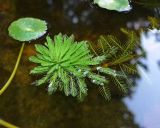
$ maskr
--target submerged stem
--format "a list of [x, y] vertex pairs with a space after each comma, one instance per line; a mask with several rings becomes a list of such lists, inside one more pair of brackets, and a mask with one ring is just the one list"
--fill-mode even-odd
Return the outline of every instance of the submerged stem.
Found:
[[7, 128], [18, 128], [18, 127], [5, 121], [1, 119], [0, 120], [0, 125], [1, 125]]
[[20, 61], [24, 47], [25, 43], [22, 43], [22, 44], [18, 57], [14, 68], [12, 73], [10, 77], [6, 83], [2, 88], [0, 91], [0, 95], [2, 95], [5, 90], [7, 89], [15, 75]]

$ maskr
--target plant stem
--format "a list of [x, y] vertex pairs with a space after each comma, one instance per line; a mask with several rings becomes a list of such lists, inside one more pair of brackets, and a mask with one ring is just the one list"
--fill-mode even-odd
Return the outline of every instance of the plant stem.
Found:
[[1, 119], [0, 120], [0, 125], [1, 125], [7, 128], [18, 128], [18, 127], [5, 121]]
[[20, 61], [24, 47], [25, 43], [22, 43], [22, 44], [18, 57], [14, 68], [12, 73], [10, 77], [6, 83], [2, 88], [0, 91], [0, 95], [2, 95], [5, 90], [7, 89], [15, 75]]

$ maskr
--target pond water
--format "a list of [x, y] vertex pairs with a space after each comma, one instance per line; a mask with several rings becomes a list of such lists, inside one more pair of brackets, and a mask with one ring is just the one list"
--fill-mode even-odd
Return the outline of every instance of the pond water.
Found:
[[[51, 96], [47, 95], [46, 90], [42, 87], [38, 88], [30, 84], [37, 78], [28, 74], [29, 72], [34, 65], [28, 61], [28, 57], [34, 54], [34, 44], [42, 42], [45, 40], [42, 38], [27, 45], [26, 45], [21, 62], [16, 75], [11, 85], [7, 90], [0, 98], [0, 118], [12, 123], [22, 128], [69, 128], [73, 127], [80, 128], [98, 128], [96, 127], [105, 128], [160, 128], [160, 86], [159, 88], [160, 68], [157, 63], [160, 62], [160, 37], [156, 34], [149, 33], [140, 35], [142, 46], [146, 52], [147, 57], [139, 60], [146, 64], [148, 70], [144, 70], [142, 67], [138, 67], [140, 78], [136, 80], [136, 84], [132, 92], [129, 96], [120, 96], [119, 94], [113, 93], [112, 100], [109, 102], [104, 99], [98, 92], [97, 88], [91, 88], [84, 102], [79, 102], [75, 99], [71, 97], [65, 97], [62, 93], [57, 93]], [[29, 0], [25, 1], [19, 0], [0, 0], [0, 59], [0, 70], [1, 74], [0, 81], [0, 88], [8, 78], [13, 68], [20, 48], [20, 44], [8, 37], [7, 29], [8, 25], [14, 20], [20, 17], [36, 17], [47, 21], [49, 29], [48, 34], [53, 35], [60, 32], [68, 34], [74, 34], [77, 40], [86, 39], [92, 41], [96, 40], [101, 34], [112, 34], [120, 36], [119, 32], [120, 28], [125, 27], [138, 30], [137, 29], [148, 26], [148, 22], [146, 20], [148, 16], [160, 16], [160, 12], [158, 8], [150, 9], [137, 5], [133, 5], [133, 9], [129, 12], [120, 13], [99, 8], [87, 0]]]

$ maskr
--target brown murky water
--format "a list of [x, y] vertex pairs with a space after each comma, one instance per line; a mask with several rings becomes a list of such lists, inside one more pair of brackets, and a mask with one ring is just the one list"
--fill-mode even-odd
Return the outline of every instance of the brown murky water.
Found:
[[[10, 122], [22, 128], [81, 128], [140, 128], [144, 126], [147, 128], [151, 128], [151, 127], [143, 122], [143, 117], [152, 123], [149, 113], [147, 118], [147, 114], [143, 114], [150, 109], [146, 109], [144, 113], [140, 113], [140, 111], [146, 108], [142, 105], [146, 102], [148, 97], [148, 93], [144, 95], [136, 95], [136, 90], [144, 84], [143, 82], [136, 82], [138, 83], [134, 92], [131, 96], [135, 97], [132, 103], [128, 97], [124, 98], [113, 92], [112, 100], [109, 102], [105, 101], [103, 97], [98, 94], [97, 88], [91, 88], [87, 97], [84, 102], [80, 103], [71, 97], [65, 97], [62, 93], [57, 93], [51, 96], [47, 95], [46, 91], [43, 87], [37, 88], [30, 84], [37, 78], [29, 75], [29, 71], [34, 65], [28, 61], [28, 57], [34, 54], [34, 43], [40, 43], [44, 41], [43, 38], [30, 44], [26, 45], [21, 62], [16, 75], [11, 85], [7, 90], [0, 98], [0, 118]], [[18, 53], [21, 44], [20, 44], [8, 37], [7, 29], [8, 25], [14, 20], [20, 17], [35, 17], [47, 20], [49, 28], [48, 32], [51, 36], [60, 32], [68, 34], [74, 34], [78, 40], [86, 39], [89, 40], [96, 40], [100, 34], [111, 34], [113, 33], [119, 36], [119, 29], [122, 27], [128, 27], [136, 29], [140, 27], [145, 27], [146, 23], [146, 17], [154, 14], [153, 10], [134, 5], [132, 11], [125, 13], [120, 13], [113, 11], [109, 11], [93, 6], [88, 0], [29, 0], [25, 1], [21, 0], [0, 0], [0, 75], [1, 73], [0, 82], [0, 88], [8, 78], [14, 66]], [[154, 103], [159, 107], [160, 101], [159, 102], [160, 96], [156, 93], [158, 98], [151, 99], [150, 101], [156, 99]], [[151, 123], [153, 128], [160, 128], [160, 123], [158, 124]], [[133, 106], [138, 106], [136, 111], [132, 110]], [[137, 100], [141, 97], [146, 97], [143, 104], [143, 99]], [[154, 89], [149, 94], [155, 94]], [[157, 78], [154, 84], [159, 83]], [[150, 107], [153, 105], [151, 101], [149, 105]], [[156, 87], [150, 86], [151, 90]], [[154, 108], [154, 113], [158, 112]], [[140, 114], [142, 118], [137, 118]], [[139, 90], [143, 91], [146, 87]], [[160, 120], [160, 117], [154, 120]], [[146, 79], [144, 76], [144, 82]]]

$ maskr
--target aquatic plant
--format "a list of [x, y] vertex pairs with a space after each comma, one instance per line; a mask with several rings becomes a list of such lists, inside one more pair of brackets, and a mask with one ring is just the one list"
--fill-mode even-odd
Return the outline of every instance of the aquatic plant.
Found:
[[[143, 56], [144, 52], [139, 48], [139, 38], [136, 32], [128, 30], [122, 28], [121, 30], [123, 34], [124, 32], [125, 38], [125, 42], [123, 39], [122, 41], [120, 40], [116, 37], [112, 35], [102, 36], [99, 37], [98, 44], [99, 48], [94, 51], [97, 54], [95, 55], [101, 54], [99, 55], [104, 54], [106, 55], [106, 59], [102, 65], [102, 67], [105, 67], [112, 68], [112, 73], [106, 72], [108, 79], [113, 86], [113, 84], [115, 85], [121, 90], [125, 93], [127, 93], [128, 89], [132, 86], [132, 82], [130, 79], [130, 74], [131, 76], [137, 74], [138, 74], [136, 65], [137, 67], [138, 58], [142, 56]], [[110, 94], [108, 85], [101, 87], [100, 90], [105, 98], [108, 99], [108, 97]], [[135, 49], [139, 49], [139, 51], [142, 51], [139, 54], [135, 52]], [[103, 73], [105, 73], [105, 71], [100, 71]], [[132, 62], [130, 61], [131, 59], [132, 61]]]
[[[91, 82], [101, 88], [106, 99], [110, 99], [110, 93], [107, 84], [111, 81], [110, 77], [122, 91], [126, 93], [128, 89], [127, 85], [125, 83], [122, 79], [127, 79], [126, 72], [133, 73], [137, 72], [134, 65], [124, 64], [126, 62], [138, 56], [133, 53], [137, 44], [137, 40], [135, 32], [130, 32], [123, 30], [123, 32], [127, 34], [128, 38], [128, 42], [122, 46], [114, 36], [106, 36], [108, 37], [101, 36], [98, 42], [101, 44], [102, 51], [100, 55], [91, 47], [94, 51], [94, 55], [89, 48], [89, 43], [86, 41], [76, 42], [73, 35], [69, 36], [60, 34], [54, 36], [54, 40], [47, 36], [45, 45], [37, 44], [35, 46], [37, 53], [35, 56], [30, 57], [30, 61], [40, 64], [32, 70], [31, 69], [31, 74], [42, 74], [45, 76], [35, 82], [35, 84], [38, 86], [48, 82], [48, 89], [49, 95], [58, 90], [59, 90], [64, 92], [66, 96], [72, 95], [73, 97], [77, 97], [81, 100], [85, 96], [87, 95], [87, 91], [86, 78], [91, 80]], [[120, 66], [121, 71], [117, 71], [116, 69], [112, 69], [111, 67], [116, 65]]]
[[150, 28], [148, 29], [154, 29], [159, 30], [160, 28], [160, 20], [157, 18], [149, 16], [148, 19], [148, 20], [150, 23]]
[[7, 88], [10, 84], [15, 75], [16, 72], [21, 58], [25, 43], [24, 41], [29, 41], [34, 40], [42, 36], [46, 33], [47, 27], [46, 22], [35, 18], [21, 18], [17, 20], [13, 22], [12, 22], [8, 29], [9, 33], [10, 36], [15, 39], [21, 42], [23, 42], [17, 59], [14, 69], [10, 77], [6, 83], [2, 88], [1, 90], [0, 88], [0, 95], [4, 94], [3, 93]]
[[41, 64], [40, 65], [40, 66], [34, 68], [31, 72], [33, 74], [45, 74], [45, 76], [41, 79], [37, 81], [36, 80], [36, 85], [40, 85], [44, 83], [49, 83], [48, 90], [49, 93], [55, 92], [57, 89], [62, 90], [64, 91], [66, 96], [70, 95], [74, 96], [78, 96], [80, 99], [85, 95], [87, 94], [87, 86], [84, 78], [86, 77], [90, 78], [93, 83], [103, 86], [107, 81], [106, 80], [103, 76], [93, 73], [91, 67], [89, 66], [98, 65], [105, 57], [106, 56], [101, 56], [93, 58], [93, 55], [90, 53], [89, 46], [86, 41], [76, 42], [74, 41], [74, 37], [73, 35], [69, 37], [65, 35], [59, 34], [55, 36], [54, 37], [54, 42], [48, 35], [47, 40], [47, 41], [44, 46], [39, 44], [40, 45], [35, 45], [38, 54], [35, 56], [30, 57], [30, 61]]

